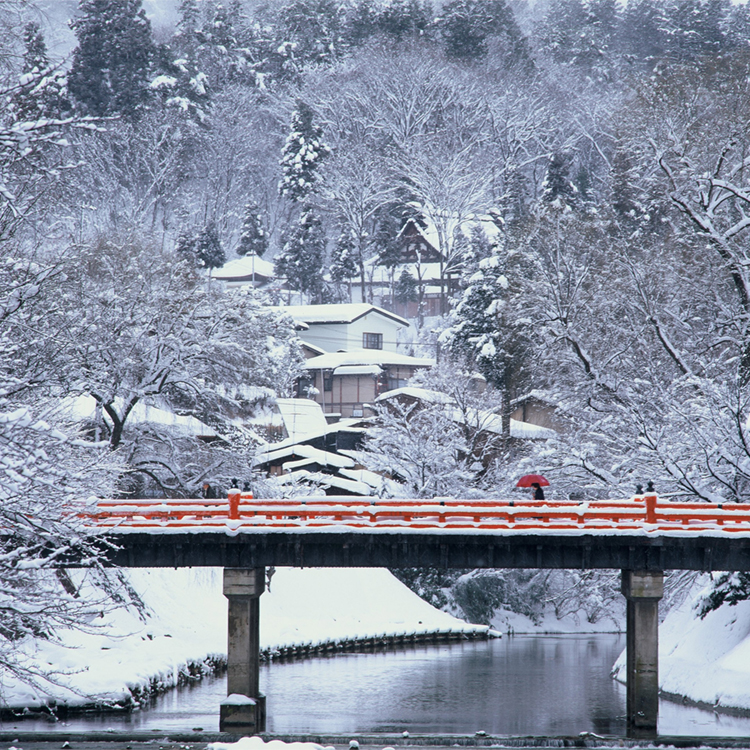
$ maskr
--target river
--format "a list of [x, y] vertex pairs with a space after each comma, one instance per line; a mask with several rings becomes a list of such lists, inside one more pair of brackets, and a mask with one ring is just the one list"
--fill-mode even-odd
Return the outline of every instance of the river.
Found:
[[[346, 654], [263, 665], [261, 672], [261, 689], [267, 696], [269, 733], [326, 733], [389, 732], [473, 734], [479, 730], [495, 735], [570, 735], [585, 732], [612, 735], [625, 734], [625, 687], [611, 679], [608, 672], [624, 645], [624, 635], [513, 636], [496, 640], [439, 646], [408, 648], [376, 653]], [[31, 720], [0, 723], [0, 730], [91, 731], [218, 730], [218, 705], [226, 693], [225, 678], [213, 678], [191, 687], [174, 690], [156, 700], [151, 708], [126, 715], [103, 715], [75, 718], [55, 723]], [[660, 705], [659, 734], [750, 736], [750, 718], [737, 718], [661, 700]]]

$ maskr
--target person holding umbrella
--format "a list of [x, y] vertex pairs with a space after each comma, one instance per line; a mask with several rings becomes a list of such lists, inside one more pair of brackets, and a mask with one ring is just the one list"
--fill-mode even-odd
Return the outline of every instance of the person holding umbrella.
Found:
[[533, 500], [544, 500], [545, 498], [542, 487], [549, 486], [549, 481], [544, 476], [537, 474], [529, 474], [521, 477], [515, 487], [528, 488], [534, 488]]

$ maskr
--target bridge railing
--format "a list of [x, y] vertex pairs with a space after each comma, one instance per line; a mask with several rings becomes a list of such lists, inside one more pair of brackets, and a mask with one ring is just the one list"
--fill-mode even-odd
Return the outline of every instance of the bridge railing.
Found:
[[644, 529], [648, 531], [668, 530], [750, 532], [750, 505], [670, 502], [653, 495], [637, 496], [629, 499], [596, 501], [466, 500], [452, 498], [418, 499], [385, 499], [323, 496], [287, 499], [254, 499], [251, 494], [232, 491], [227, 499], [131, 500], [102, 500], [82, 514], [90, 525], [102, 528], [141, 529], [173, 528], [294, 529], [339, 526], [360, 529], [464, 529], [533, 531], [546, 529], [554, 531], [623, 530]]

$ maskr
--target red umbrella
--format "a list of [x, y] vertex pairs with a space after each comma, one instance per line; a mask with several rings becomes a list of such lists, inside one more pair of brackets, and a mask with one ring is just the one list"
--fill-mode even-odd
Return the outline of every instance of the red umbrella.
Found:
[[549, 481], [544, 476], [537, 474], [529, 474], [521, 477], [515, 487], [525, 488], [529, 488], [538, 483], [540, 487], [550, 486]]

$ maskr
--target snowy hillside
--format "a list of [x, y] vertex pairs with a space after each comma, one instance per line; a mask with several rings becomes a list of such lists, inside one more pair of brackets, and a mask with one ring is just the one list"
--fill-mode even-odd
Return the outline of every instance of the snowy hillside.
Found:
[[[0, 675], [0, 687], [6, 705], [38, 706], [51, 698], [73, 704], [90, 702], [89, 695], [113, 702], [128, 698], [131, 689], [175, 685], [188, 664], [199, 665], [210, 656], [226, 654], [227, 604], [222, 592], [221, 569], [182, 569], [178, 570], [132, 570], [128, 575], [150, 610], [145, 623], [132, 611], [119, 610], [104, 616], [95, 626], [102, 632], [89, 634], [69, 631], [62, 634], [63, 646], [41, 641], [26, 642], [28, 657], [42, 669], [55, 669], [55, 679], [36, 688], [21, 684], [7, 673]], [[384, 569], [282, 569], [277, 569], [271, 580], [271, 588], [261, 598], [261, 648], [266, 648], [385, 634], [443, 631], [471, 631], [484, 628], [467, 624], [426, 604]]]

